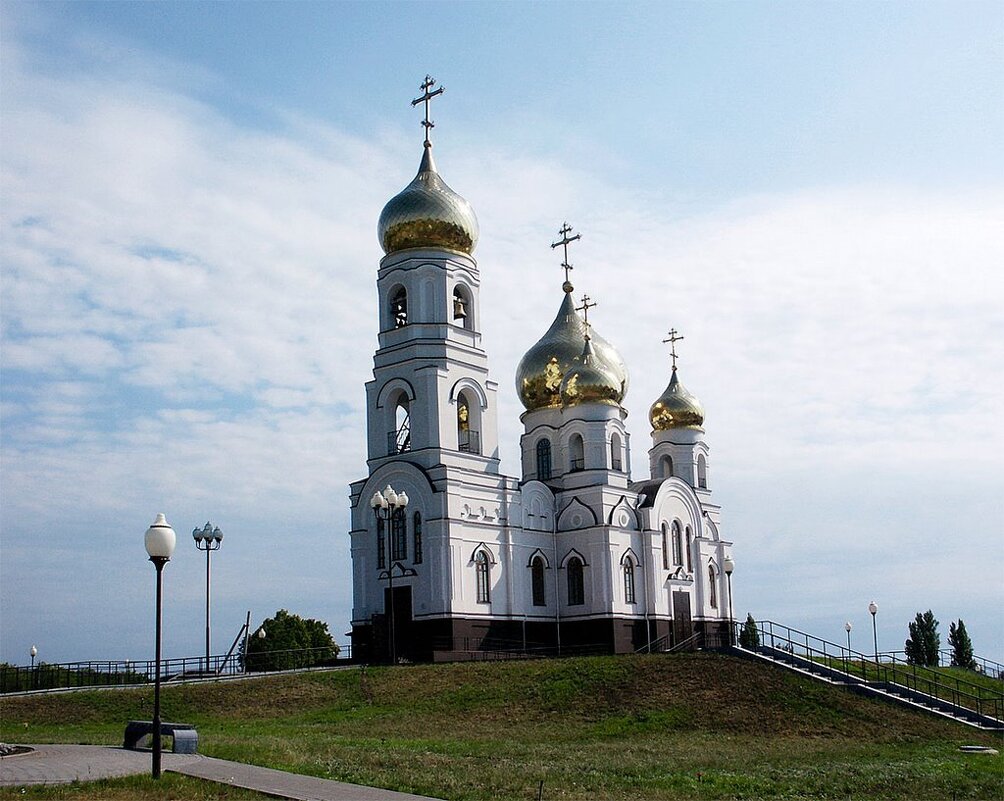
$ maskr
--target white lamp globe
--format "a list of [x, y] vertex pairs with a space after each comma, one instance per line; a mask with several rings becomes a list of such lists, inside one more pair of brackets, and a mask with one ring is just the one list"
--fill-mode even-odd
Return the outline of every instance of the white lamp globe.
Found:
[[408, 504], [409, 500], [407, 494], [403, 491], [398, 494], [398, 502], [397, 504], [399, 508], [404, 509]]
[[853, 628], [851, 623], [847, 621], [844, 625], [845, 631], [849, 633], [852, 629]]
[[731, 575], [734, 570], [734, 562], [730, 556], [725, 558], [724, 563], [724, 570], [727, 575]]
[[878, 610], [878, 606], [873, 600], [868, 607], [868, 611], [874, 616]]
[[173, 554], [176, 543], [176, 535], [173, 529], [168, 523], [163, 513], [159, 513], [154, 521], [145, 533], [144, 542], [147, 553], [151, 559], [160, 559], [169, 560]]

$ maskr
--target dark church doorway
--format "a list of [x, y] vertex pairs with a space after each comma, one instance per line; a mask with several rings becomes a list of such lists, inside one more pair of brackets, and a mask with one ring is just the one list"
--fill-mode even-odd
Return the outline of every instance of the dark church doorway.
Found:
[[[384, 596], [385, 618], [388, 626], [387, 651], [386, 655], [389, 661], [405, 659], [413, 661], [412, 648], [412, 587], [407, 585], [384, 589]], [[393, 591], [393, 614], [391, 608], [392, 601], [390, 596]], [[391, 645], [391, 638], [393, 638], [393, 649]]]
[[693, 635], [693, 628], [691, 616], [690, 597], [689, 593], [681, 591], [673, 591], [673, 608], [674, 612], [673, 629], [674, 645], [683, 642]]

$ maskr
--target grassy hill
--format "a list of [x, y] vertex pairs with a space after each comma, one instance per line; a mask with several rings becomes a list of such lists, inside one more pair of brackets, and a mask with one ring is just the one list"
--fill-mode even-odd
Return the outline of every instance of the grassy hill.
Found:
[[[808, 681], [773, 668], [718, 654], [700, 653], [365, 669], [164, 688], [163, 718], [197, 724], [203, 754], [451, 799], [534, 799], [542, 779], [545, 799], [927, 799], [994, 799], [1004, 797], [1004, 758], [959, 753], [960, 744], [1001, 745], [1000, 738]], [[152, 689], [2, 699], [0, 703], [0, 739], [9, 742], [57, 741], [119, 744], [126, 719], [151, 716]]]

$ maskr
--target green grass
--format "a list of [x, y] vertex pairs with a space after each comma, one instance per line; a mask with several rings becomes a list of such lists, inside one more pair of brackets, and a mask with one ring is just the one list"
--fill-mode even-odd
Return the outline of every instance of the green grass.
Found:
[[[1002, 745], [1001, 738], [885, 703], [870, 700], [766, 666], [716, 654], [685, 654], [375, 668], [165, 688], [164, 718], [198, 725], [201, 751], [212, 756], [460, 801], [535, 798], [542, 779], [545, 799], [889, 799], [1000, 799], [1004, 793], [1003, 757], [960, 753], [960, 744]], [[151, 689], [87, 692], [0, 700], [0, 739], [10, 742], [57, 742], [120, 743], [126, 719], [151, 716]]]

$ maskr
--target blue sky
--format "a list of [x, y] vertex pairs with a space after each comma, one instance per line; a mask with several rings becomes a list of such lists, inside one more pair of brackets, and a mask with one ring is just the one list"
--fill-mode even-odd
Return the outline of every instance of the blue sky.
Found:
[[930, 606], [943, 624], [962, 616], [981, 654], [1004, 658], [1002, 551], [1002, 310], [1004, 13], [998, 3], [534, 3], [3, 3], [1, 32], [2, 458], [0, 462], [0, 659], [23, 663], [33, 642], [47, 661], [148, 656], [152, 570], [144, 560], [141, 533], [161, 510], [183, 536], [167, 574], [166, 653], [185, 656], [201, 650], [204, 563], [186, 534], [209, 518], [228, 534], [214, 562], [214, 643], [226, 648], [249, 609], [257, 620], [281, 607], [329, 621], [336, 635], [347, 630], [351, 605], [346, 484], [364, 474], [363, 391], [375, 345], [376, 221], [383, 203], [411, 179], [420, 155], [419, 114], [408, 105], [427, 71], [448, 88], [434, 107], [437, 162], [447, 181], [473, 203], [481, 223], [484, 337], [500, 392], [503, 470], [515, 473], [520, 408], [511, 384], [516, 363], [554, 316], [562, 274], [548, 245], [564, 218], [585, 234], [575, 256], [577, 284], [600, 302], [594, 324], [620, 350], [633, 376], [628, 398], [635, 478], [646, 472], [647, 408], [669, 380], [664, 331], [682, 328], [681, 377], [706, 406], [715, 493], [736, 548], [736, 612], [775, 618], [840, 641], [848, 619], [867, 646], [869, 600], [878, 600], [880, 646], [901, 648], [909, 618]]

